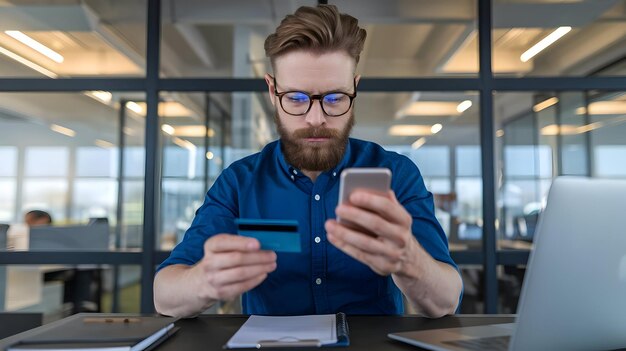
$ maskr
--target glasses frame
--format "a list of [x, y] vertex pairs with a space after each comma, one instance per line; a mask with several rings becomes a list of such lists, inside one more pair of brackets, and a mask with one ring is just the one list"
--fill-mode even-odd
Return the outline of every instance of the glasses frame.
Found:
[[[323, 94], [310, 94], [307, 92], [297, 90], [293, 90], [282, 92], [278, 92], [277, 87], [276, 79], [273, 75], [272, 77], [274, 84], [274, 93], [279, 99], [279, 103], [283, 111], [288, 114], [294, 116], [303, 116], [307, 114], [310, 110], [313, 104], [314, 100], [318, 100], [321, 108], [325, 115], [329, 117], [339, 117], [344, 115], [349, 112], [353, 104], [353, 100], [357, 97], [356, 84], [356, 78], [353, 79], [354, 93], [351, 94], [343, 91], [333, 91], [327, 92]], [[294, 114], [286, 111], [283, 106], [282, 97], [289, 93], [300, 93], [306, 95], [309, 99], [309, 105], [305, 112], [298, 114]], [[337, 115], [329, 114], [324, 108], [323, 104], [323, 100], [327, 95], [336, 94], [338, 93], [345, 94], [350, 100], [348, 109], [344, 113]]]

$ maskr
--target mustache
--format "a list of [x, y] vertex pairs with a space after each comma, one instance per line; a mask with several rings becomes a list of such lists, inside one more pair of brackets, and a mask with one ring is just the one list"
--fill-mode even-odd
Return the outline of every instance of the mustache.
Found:
[[338, 138], [340, 135], [340, 131], [332, 129], [327, 128], [313, 127], [305, 128], [294, 131], [293, 136], [295, 138]]

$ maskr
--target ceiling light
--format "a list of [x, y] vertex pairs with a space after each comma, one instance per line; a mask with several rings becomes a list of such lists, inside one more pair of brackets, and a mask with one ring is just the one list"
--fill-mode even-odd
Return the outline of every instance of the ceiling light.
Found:
[[84, 94], [97, 100], [105, 104], [109, 104], [112, 100], [112, 93], [105, 91], [97, 90], [99, 91], [86, 91]]
[[98, 139], [96, 139], [94, 143], [96, 145], [103, 148], [111, 148], [115, 146], [113, 143], [104, 140]]
[[129, 101], [126, 103], [126, 107], [132, 111], [138, 114], [143, 115], [144, 113], [144, 109], [137, 103], [133, 101]]
[[456, 116], [460, 114], [458, 110], [459, 104], [455, 102], [443, 101], [417, 101], [411, 103], [396, 113], [396, 118], [401, 118], [407, 116]]
[[502, 129], [500, 129], [496, 131], [496, 137], [503, 137], [505, 133], [504, 132]]
[[552, 124], [541, 128], [541, 135], [547, 136], [564, 135], [572, 135], [581, 134], [603, 127], [605, 124], [601, 122], [597, 122], [589, 124], [580, 126], [572, 125], [560, 125]]
[[539, 112], [549, 107], [554, 105], [560, 101], [557, 97], [551, 97], [533, 106], [533, 111], [535, 112]]
[[59, 125], [53, 124], [49, 126], [51, 130], [56, 132], [70, 137], [74, 137], [76, 134], [77, 133], [73, 130]]
[[547, 136], [564, 135], [571, 135], [576, 134], [576, 126], [570, 125], [561, 125], [551, 124], [541, 128], [541, 135]]
[[58, 53], [49, 48], [42, 44], [25, 34], [19, 31], [8, 30], [4, 33], [26, 45], [47, 57], [52, 60], [58, 63], [63, 63], [64, 57]]
[[174, 127], [172, 135], [182, 137], [204, 137], [205, 135], [208, 137], [213, 137], [215, 133], [213, 129], [210, 128], [206, 130], [205, 126], [197, 125], [178, 125]]
[[[158, 107], [158, 113], [160, 117], [194, 117], [197, 115], [195, 113], [184, 105], [176, 101], [168, 101], [164, 102], [159, 102]], [[127, 107], [132, 110], [141, 115], [144, 115], [148, 105], [144, 102], [135, 102], [131, 101], [127, 103]]]
[[472, 102], [470, 100], [466, 100], [462, 102], [456, 107], [457, 112], [462, 113], [472, 106]]
[[206, 154], [206, 158], [210, 160], [212, 160], [214, 158], [214, 154], [210, 151], [209, 150]]
[[167, 101], [159, 103], [159, 116], [164, 117], [194, 117], [195, 113], [184, 105], [179, 102], [175, 101]]
[[435, 134], [442, 130], [443, 127], [442, 124], [438, 123], [433, 125], [432, 125], [431, 129], [431, 133], [434, 134]]
[[602, 122], [596, 122], [581, 126], [577, 128], [578, 134], [586, 133], [587, 132], [600, 128], [604, 126], [604, 123]]
[[418, 139], [410, 146], [415, 150], [418, 149], [426, 143], [426, 138], [424, 137], [422, 137]]
[[[599, 101], [590, 103], [588, 110], [589, 115], [615, 115], [626, 114], [626, 101], [621, 101]], [[578, 115], [584, 115], [587, 111], [586, 107], [580, 107], [575, 110]]]
[[134, 136], [135, 135], [135, 131], [132, 128], [128, 127], [124, 127], [123, 129], [123, 133], [130, 136]]
[[520, 60], [525, 63], [547, 47], [555, 42], [569, 32], [572, 28], [568, 26], [560, 27], [544, 38], [521, 55]]
[[58, 76], [57, 74], [45, 68], [26, 59], [0, 46], [0, 53], [34, 70], [51, 78], [57, 78]]
[[426, 125], [395, 125], [390, 127], [388, 133], [393, 136], [422, 136], [431, 135], [432, 126]]
[[175, 132], [175, 128], [168, 124], [164, 124], [161, 126], [161, 130], [166, 133], [170, 135], [173, 135]]
[[197, 148], [195, 145], [187, 140], [181, 139], [177, 137], [174, 137], [172, 140], [175, 144], [183, 148], [187, 149], [191, 151], [195, 151]]

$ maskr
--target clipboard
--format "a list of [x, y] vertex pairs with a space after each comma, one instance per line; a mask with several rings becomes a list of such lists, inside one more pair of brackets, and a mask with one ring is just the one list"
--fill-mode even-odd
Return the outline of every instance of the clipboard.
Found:
[[258, 349], [267, 348], [322, 347], [344, 347], [349, 346], [349, 329], [345, 313], [341, 312], [333, 315], [313, 315], [277, 317], [273, 316], [251, 316], [227, 343], [223, 348], [231, 349], [236, 348], [254, 348]]

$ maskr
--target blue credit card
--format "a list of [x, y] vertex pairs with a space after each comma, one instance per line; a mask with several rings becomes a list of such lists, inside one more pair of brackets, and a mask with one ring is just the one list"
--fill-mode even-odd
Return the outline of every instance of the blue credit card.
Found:
[[262, 250], [269, 250], [281, 252], [289, 252], [296, 253], [301, 252], [301, 243], [300, 234], [298, 230], [298, 222], [295, 220], [283, 220], [255, 219], [237, 218], [235, 221], [239, 235], [256, 238], [260, 242]]

